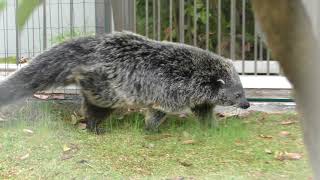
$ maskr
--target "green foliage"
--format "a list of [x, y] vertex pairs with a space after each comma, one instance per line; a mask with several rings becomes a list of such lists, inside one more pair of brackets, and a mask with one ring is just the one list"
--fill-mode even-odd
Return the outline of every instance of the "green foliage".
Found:
[[[185, 0], [185, 43], [189, 44], [193, 44], [194, 37], [196, 38], [198, 47], [205, 48], [207, 39], [206, 36], [206, 27], [207, 17], [206, 0], [196, 0], [196, 16], [194, 13], [194, 0]], [[169, 27], [169, 0], [161, 0], [161, 6], [160, 10], [161, 16], [161, 40], [169, 40], [170, 33], [172, 33], [173, 41], [179, 41], [179, 1], [173, 1], [172, 22], [173, 26], [171, 31]], [[231, 25], [230, 8], [231, 0], [223, 0], [221, 6], [221, 47], [223, 56], [229, 57], [230, 53], [230, 29]], [[209, 26], [209, 50], [217, 52], [218, 46], [218, 0], [209, 1], [209, 14], [208, 18]], [[245, 14], [246, 16], [246, 24], [245, 22], [246, 32], [245, 36], [246, 42], [246, 55], [247, 59], [253, 59], [254, 30], [254, 20], [251, 8], [251, 4], [247, 1]], [[242, 31], [242, 18], [243, 14], [241, 1], [236, 1], [236, 57], [241, 59]], [[137, 29], [138, 33], [145, 35], [146, 19], [145, 7], [146, 8], [145, 0], [137, 0]], [[154, 26], [157, 30], [157, 17], [153, 17], [153, 1], [148, 1], [149, 9], [148, 16], [149, 14], [148, 25], [149, 29], [148, 36], [157, 39], [157, 36], [153, 34]], [[197, 16], [197, 37], [194, 36], [195, 29], [194, 24], [194, 17]]]
[[23, 28], [30, 16], [37, 7], [43, 3], [43, 0], [23, 0], [19, 3], [17, 12], [18, 20], [18, 24], [20, 29], [24, 29]]
[[[17, 14], [18, 24], [19, 28], [22, 29], [24, 28], [24, 26], [31, 15], [36, 8], [43, 3], [43, 0], [20, 0], [18, 6]], [[0, 13], [4, 10], [7, 4], [7, 0], [0, 0]]]
[[0, 13], [5, 9], [6, 5], [6, 1], [4, 0], [0, 0]]

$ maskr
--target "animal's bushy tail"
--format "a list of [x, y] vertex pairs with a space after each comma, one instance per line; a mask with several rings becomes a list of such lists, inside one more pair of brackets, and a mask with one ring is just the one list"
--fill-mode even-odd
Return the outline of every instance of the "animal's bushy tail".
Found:
[[36, 57], [35, 61], [30, 63], [13, 74], [3, 81], [0, 82], [0, 106], [2, 106], [25, 97], [29, 96], [38, 91], [44, 90], [54, 86], [61, 86], [65, 78], [63, 78], [69, 74], [67, 66], [65, 70], [63, 70], [64, 65], [65, 66], [64, 62], [60, 62], [60, 64], [56, 64], [50, 63], [49, 64], [50, 60], [45, 60], [39, 61], [39, 58], [46, 58], [41, 55]]
[[93, 40], [87, 39], [79, 39], [62, 44], [55, 47], [43, 53], [36, 57], [27, 65], [11, 75], [6, 79], [0, 82], [0, 107], [15, 101], [32, 95], [36, 92], [48, 89], [52, 87], [57, 87], [65, 84], [68, 76], [72, 73], [72, 69], [77, 67], [77, 66], [86, 64], [89, 59], [90, 53], [93, 52], [93, 47], [87, 45], [87, 42], [91, 42], [91, 45]]

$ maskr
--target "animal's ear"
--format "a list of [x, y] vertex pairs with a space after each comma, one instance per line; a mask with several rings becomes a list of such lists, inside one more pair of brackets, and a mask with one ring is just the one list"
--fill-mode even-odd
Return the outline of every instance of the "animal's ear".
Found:
[[225, 85], [225, 81], [221, 79], [218, 79], [217, 82], [223, 85]]

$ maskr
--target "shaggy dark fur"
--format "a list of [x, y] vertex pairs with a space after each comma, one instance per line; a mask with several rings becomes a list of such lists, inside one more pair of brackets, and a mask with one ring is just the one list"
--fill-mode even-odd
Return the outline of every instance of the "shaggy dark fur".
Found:
[[246, 101], [243, 89], [237, 73], [232, 65], [231, 61], [212, 53], [194, 47], [181, 44], [155, 41], [129, 32], [118, 32], [102, 36], [81, 38], [69, 41], [56, 46], [34, 58], [30, 63], [0, 83], [0, 106], [4, 105], [16, 100], [29, 96], [38, 91], [73, 83], [80, 86], [84, 97], [83, 108], [88, 127], [91, 131], [96, 131], [98, 124], [109, 115], [113, 108], [128, 106], [135, 106], [144, 107], [149, 109], [146, 121], [147, 129], [155, 129], [162, 123], [165, 113], [178, 112], [190, 108], [197, 114], [211, 114], [214, 105], [237, 105], [243, 108], [248, 108], [250, 104]]

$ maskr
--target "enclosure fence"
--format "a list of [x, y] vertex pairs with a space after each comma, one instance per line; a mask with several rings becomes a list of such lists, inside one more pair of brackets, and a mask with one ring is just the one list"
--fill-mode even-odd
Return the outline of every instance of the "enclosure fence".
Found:
[[19, 6], [19, 0], [8, 0], [5, 9], [0, 15], [0, 76], [5, 76], [22, 66], [24, 62], [56, 44], [71, 38], [106, 33], [113, 31], [129, 30], [156, 40], [177, 42], [184, 43], [199, 47], [216, 53], [228, 58], [232, 59], [239, 73], [243, 75], [263, 76], [281, 75], [281, 71], [277, 62], [272, 59], [271, 53], [265, 44], [258, 25], [254, 19], [249, 0], [45, 0], [31, 15], [23, 28], [19, 28], [17, 20], [17, 14]]

